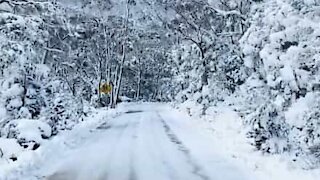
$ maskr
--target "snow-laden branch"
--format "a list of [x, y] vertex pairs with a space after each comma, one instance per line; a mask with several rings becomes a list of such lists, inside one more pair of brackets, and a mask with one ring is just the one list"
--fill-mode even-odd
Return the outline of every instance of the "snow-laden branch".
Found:
[[242, 12], [235, 10], [227, 11], [215, 8], [211, 6], [209, 6], [207, 7], [214, 11], [218, 14], [223, 16], [227, 16], [234, 15], [238, 16], [244, 19], [245, 19], [245, 16], [240, 13]]
[[28, 0], [19, 0], [21, 1], [13, 0], [0, 0], [0, 4], [5, 3], [9, 3], [11, 6], [16, 5], [25, 5], [29, 4], [44, 3], [48, 3], [46, 2], [40, 2]]
[[63, 62], [60, 64], [66, 66], [73, 68], [77, 65], [73, 64], [75, 63]]
[[206, 3], [205, 7], [208, 8], [213, 11], [217, 14], [225, 17], [228, 16], [233, 15], [241, 17], [243, 19], [247, 18], [238, 10], [230, 10], [228, 11], [219, 9], [219, 8], [214, 7], [211, 5]]
[[217, 33], [217, 35], [222, 36], [230, 36], [241, 35], [244, 33], [237, 31], [239, 32], [229, 32]]
[[45, 50], [53, 52], [62, 53], [66, 53], [64, 51], [57, 49], [52, 48], [44, 47]]

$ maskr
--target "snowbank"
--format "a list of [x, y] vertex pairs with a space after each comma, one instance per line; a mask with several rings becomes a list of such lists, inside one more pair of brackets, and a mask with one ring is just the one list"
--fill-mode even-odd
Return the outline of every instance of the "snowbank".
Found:
[[[40, 122], [33, 124], [33, 120], [24, 120], [19, 123], [13, 123], [15, 126], [14, 130], [19, 130], [18, 136], [28, 139], [34, 139], [38, 140], [42, 143], [40, 147], [34, 151], [23, 151], [15, 162], [7, 162], [5, 159], [6, 163], [0, 163], [0, 180], [7, 178], [10, 179], [34, 179], [35, 175], [43, 174], [45, 175], [43, 171], [39, 172], [37, 171], [45, 164], [48, 169], [45, 173], [51, 173], [50, 168], [54, 169], [57, 166], [59, 166], [58, 161], [67, 157], [74, 147], [82, 143], [86, 137], [87, 137], [100, 126], [110, 118], [117, 116], [122, 113], [126, 112], [130, 105], [123, 104], [118, 109], [110, 109], [104, 108], [91, 110], [87, 117], [86, 117], [70, 131], [62, 131], [56, 136], [47, 141], [42, 140], [40, 136], [48, 135], [52, 132], [49, 130], [48, 125]], [[7, 154], [9, 153], [15, 152], [14, 149], [8, 149]], [[0, 146], [1, 148], [1, 141]]]
[[6, 161], [10, 160], [8, 159], [14, 160], [16, 159], [18, 155], [22, 152], [23, 148], [18, 144], [16, 139], [12, 139], [0, 138], [0, 159], [2, 159]]
[[[206, 134], [212, 138], [212, 143], [218, 145], [216, 150], [220, 153], [224, 154], [223, 157], [229, 157], [233, 163], [245, 168], [249, 171], [254, 173], [253, 177], [257, 177], [257, 180], [302, 180], [318, 180], [320, 176], [320, 169], [306, 170], [302, 169], [303, 165], [298, 162], [294, 162], [291, 157], [284, 154], [278, 155], [269, 155], [256, 150], [252, 144], [251, 140], [247, 138], [248, 127], [247, 127], [242, 124], [243, 120], [238, 113], [234, 111], [228, 106], [222, 106], [218, 107], [209, 107], [205, 116], [194, 116], [190, 119], [193, 121], [204, 129]], [[183, 104], [181, 109], [179, 106], [180, 111], [185, 114], [187, 110]]]
[[36, 149], [43, 141], [43, 139], [48, 139], [51, 135], [51, 128], [47, 123], [37, 120], [23, 119], [19, 119], [17, 120], [13, 120], [6, 124], [3, 130], [3, 135], [6, 137], [12, 138], [16, 138], [21, 145], [26, 148]]

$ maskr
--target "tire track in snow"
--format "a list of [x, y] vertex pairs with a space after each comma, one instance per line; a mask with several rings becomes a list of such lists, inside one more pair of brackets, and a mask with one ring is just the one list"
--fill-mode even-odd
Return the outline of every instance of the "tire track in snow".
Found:
[[[114, 122], [121, 123], [112, 125], [110, 129], [114, 130], [118, 130], [122, 132], [120, 134], [117, 138], [116, 143], [111, 147], [113, 147], [111, 152], [109, 155], [109, 160], [110, 162], [105, 166], [107, 166], [105, 174], [101, 179], [102, 180], [113, 180], [114, 178], [109, 176], [114, 176], [114, 174], [112, 174], [112, 164], [110, 167], [110, 163], [114, 163], [117, 162], [117, 157], [115, 160], [114, 158], [119, 156], [121, 153], [125, 153], [121, 150], [124, 150], [126, 146], [131, 147], [134, 142], [133, 138], [135, 135], [140, 122], [136, 122], [129, 120], [125, 120], [127, 121], [111, 121]], [[129, 152], [131, 152], [127, 158], [123, 159], [124, 161], [128, 161], [127, 163], [129, 167], [127, 172], [124, 172], [128, 175], [126, 175], [126, 179], [131, 180], [137, 180], [136, 175], [132, 162], [133, 155], [132, 151]], [[110, 171], [111, 169], [111, 172], [107, 172]], [[127, 139], [130, 138], [132, 139]]]
[[[134, 166], [135, 154], [133, 149], [131, 152], [130, 150], [130, 165], [129, 176], [128, 180], [138, 180], [137, 174], [136, 170]], [[142, 117], [141, 114], [138, 122], [137, 120], [137, 123], [134, 129], [133, 133], [130, 138], [132, 139], [130, 145], [131, 147], [135, 147], [137, 143], [138, 134], [137, 136], [138, 129], [139, 125], [140, 127]], [[137, 112], [136, 112], [134, 113], [139, 113]]]
[[[163, 132], [160, 128], [159, 130], [159, 125], [161, 128], [161, 123], [159, 123], [158, 119], [158, 115], [155, 111], [149, 118], [150, 118], [151, 124], [150, 129], [152, 130], [153, 134], [152, 139], [153, 137], [152, 146], [157, 148], [157, 156], [158, 156], [160, 160], [159, 165], [160, 166], [163, 168], [163, 172], [166, 174], [167, 178], [166, 180], [174, 180], [179, 179], [174, 170], [175, 168], [167, 157], [166, 152], [166, 148], [159, 146], [159, 142], [164, 139], [163, 138], [162, 134]], [[164, 136], [166, 136], [166, 133], [164, 133]], [[169, 140], [168, 143], [170, 143]]]
[[178, 150], [182, 152], [184, 155], [188, 163], [193, 168], [192, 173], [196, 175], [203, 180], [210, 180], [210, 178], [206, 175], [201, 172], [202, 170], [201, 166], [196, 163], [193, 159], [191, 155], [189, 150], [177, 136], [172, 130], [170, 127], [160, 115], [158, 111], [157, 114], [159, 118], [170, 141], [178, 146]]
[[[106, 154], [103, 158], [105, 162], [109, 161], [113, 157], [120, 140], [126, 136], [124, 136], [128, 129], [128, 123], [122, 124], [116, 121], [109, 121], [101, 124], [94, 130], [91, 130], [92, 136], [96, 136], [98, 134], [105, 136], [104, 135], [108, 136], [109, 135], [114, 138], [106, 144], [107, 147], [105, 153]], [[80, 179], [76, 176], [80, 175], [73, 169], [69, 170], [59, 169], [59, 170], [48, 176], [44, 176], [43, 179], [46, 180], [75, 180]], [[108, 171], [110, 167], [109, 168], [110, 163], [106, 163], [105, 166], [105, 172], [94, 178], [94, 179], [99, 180], [108, 180], [109, 178], [109, 173]]]

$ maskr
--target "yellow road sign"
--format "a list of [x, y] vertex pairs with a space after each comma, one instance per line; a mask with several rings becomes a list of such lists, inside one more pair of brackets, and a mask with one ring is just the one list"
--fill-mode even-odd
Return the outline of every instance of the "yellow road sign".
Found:
[[107, 94], [111, 93], [112, 89], [112, 85], [107, 83], [105, 83], [101, 85], [99, 89], [100, 91], [100, 93], [104, 93]]

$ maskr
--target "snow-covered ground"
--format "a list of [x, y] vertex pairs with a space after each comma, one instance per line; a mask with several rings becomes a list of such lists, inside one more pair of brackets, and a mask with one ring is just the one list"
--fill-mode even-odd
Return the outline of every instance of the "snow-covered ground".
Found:
[[[318, 180], [320, 176], [320, 169], [312, 169], [304, 170], [305, 162], [301, 163], [301, 161], [297, 162], [292, 161], [292, 157], [286, 154], [274, 155], [266, 154], [256, 150], [251, 144], [251, 140], [247, 138], [246, 132], [248, 132], [246, 128], [242, 123], [243, 121], [240, 116], [229, 107], [226, 107], [213, 107], [209, 108], [206, 115], [199, 118], [190, 118], [190, 121], [193, 122], [193, 126], [200, 126], [207, 135], [212, 139], [212, 143], [216, 144], [215, 151], [221, 152], [223, 157], [231, 157], [232, 164], [237, 164], [237, 166], [245, 167], [246, 171], [256, 180], [306, 180]], [[199, 117], [198, 108], [194, 105], [187, 104], [179, 106], [181, 112], [187, 112], [194, 115], [195, 117]], [[191, 106], [193, 110], [188, 110]]]
[[292, 179], [315, 180], [320, 174], [318, 170], [306, 171], [295, 168], [284, 159], [274, 156], [265, 156], [255, 151], [246, 140], [241, 122], [237, 114], [227, 109], [221, 109], [213, 116], [204, 117], [200, 119], [188, 117], [184, 111], [179, 111], [166, 104], [147, 103], [139, 104], [123, 104], [115, 110], [101, 109], [71, 131], [65, 132], [46, 142], [36, 151], [22, 153], [17, 161], [7, 164], [0, 164], [0, 179], [9, 180], [21, 179], [26, 180], [46, 179], [51, 180], [96, 180], [102, 180], [106, 179], [117, 180], [197, 180], [275, 180]]

